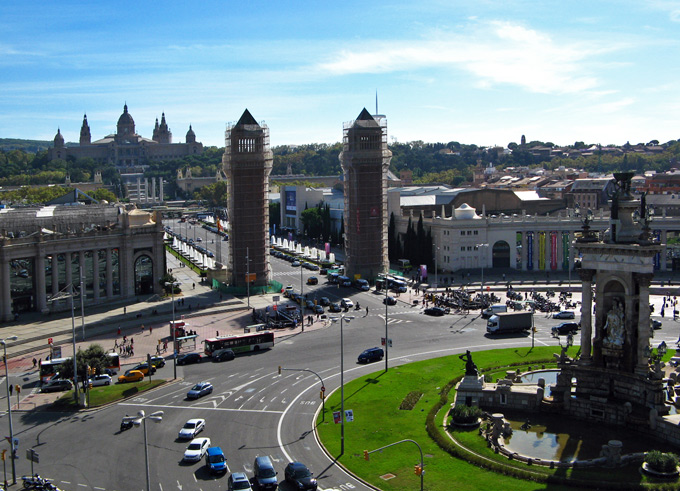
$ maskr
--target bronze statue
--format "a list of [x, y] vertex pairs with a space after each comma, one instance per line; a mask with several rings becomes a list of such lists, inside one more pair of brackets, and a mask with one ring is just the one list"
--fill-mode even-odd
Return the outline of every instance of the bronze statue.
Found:
[[460, 359], [466, 362], [465, 373], [466, 376], [470, 375], [475, 376], [479, 376], [478, 368], [472, 360], [471, 352], [467, 349], [465, 354], [459, 355], [459, 359]]

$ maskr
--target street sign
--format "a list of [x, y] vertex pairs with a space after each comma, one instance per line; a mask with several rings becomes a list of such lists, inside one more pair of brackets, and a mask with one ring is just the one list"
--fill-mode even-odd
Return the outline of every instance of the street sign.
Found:
[[334, 411], [333, 414], [334, 423], [337, 424], [341, 423], [342, 419], [341, 415], [343, 414], [339, 411]]
[[272, 298], [273, 301], [276, 302], [280, 301], [280, 295], [274, 295]]
[[48, 344], [51, 344], [49, 345], [53, 344], [53, 338], [49, 337], [51, 338], [48, 338]]
[[32, 449], [27, 449], [26, 452], [26, 458], [31, 461], [35, 463], [39, 463], [39, 454]]
[[353, 415], [353, 410], [349, 409], [350, 410], [345, 410], [345, 420], [348, 422], [352, 422], [354, 418]]

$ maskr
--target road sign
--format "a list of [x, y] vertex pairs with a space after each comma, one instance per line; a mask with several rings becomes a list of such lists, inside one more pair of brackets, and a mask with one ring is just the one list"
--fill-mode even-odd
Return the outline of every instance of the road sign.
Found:
[[276, 302], [280, 301], [280, 295], [274, 295], [272, 298], [273, 301]]
[[27, 449], [26, 452], [26, 458], [31, 461], [35, 463], [39, 463], [39, 454], [32, 449]]

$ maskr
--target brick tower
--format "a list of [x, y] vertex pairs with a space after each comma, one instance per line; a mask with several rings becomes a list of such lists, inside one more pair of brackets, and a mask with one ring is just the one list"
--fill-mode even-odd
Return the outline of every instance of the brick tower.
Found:
[[228, 181], [228, 214], [231, 226], [227, 276], [230, 283], [235, 286], [246, 286], [248, 273], [251, 287], [267, 285], [269, 272], [267, 251], [269, 222], [268, 183], [273, 161], [273, 155], [269, 146], [269, 131], [267, 126], [258, 124], [247, 109], [235, 125], [228, 125], [225, 137], [225, 150], [223, 158], [223, 165]]
[[344, 209], [346, 268], [346, 275], [353, 279], [360, 277], [372, 281], [378, 274], [387, 270], [389, 265], [387, 247], [387, 173], [392, 154], [388, 149], [386, 119], [382, 116], [372, 117], [365, 107], [356, 120], [344, 124], [343, 133], [343, 149], [339, 157], [341, 162], [344, 178]]

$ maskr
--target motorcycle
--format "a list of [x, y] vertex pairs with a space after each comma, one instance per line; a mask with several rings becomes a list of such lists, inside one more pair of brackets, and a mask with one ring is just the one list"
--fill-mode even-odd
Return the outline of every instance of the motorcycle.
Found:
[[133, 427], [133, 423], [132, 419], [128, 419], [128, 417], [126, 417], [121, 421], [120, 428], [120, 432], [124, 431]]
[[358, 301], [355, 305], [355, 310], [358, 310], [356, 311], [360, 310], [360, 305]]
[[23, 483], [23, 487], [27, 489], [30, 488], [41, 490], [53, 491], [58, 489], [52, 482], [47, 479], [40, 477], [37, 473], [33, 476], [22, 476]]

